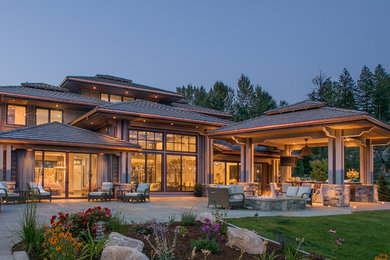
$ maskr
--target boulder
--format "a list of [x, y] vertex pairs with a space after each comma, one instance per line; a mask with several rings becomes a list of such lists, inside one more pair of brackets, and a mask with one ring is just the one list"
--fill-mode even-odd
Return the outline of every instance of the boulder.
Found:
[[247, 229], [240, 228], [236, 228], [228, 227], [227, 231], [227, 235], [228, 239], [227, 245], [231, 247], [235, 247], [239, 249], [244, 251], [249, 254], [253, 254], [257, 255], [261, 254], [266, 251], [266, 246], [261, 238], [253, 232]]
[[199, 220], [203, 223], [207, 223], [203, 220], [206, 219], [210, 219], [211, 224], [214, 224], [216, 220], [214, 216], [211, 213], [205, 212], [203, 214], [202, 212], [199, 216]]
[[29, 260], [29, 257], [26, 251], [15, 251], [13, 254], [14, 259], [17, 260]]
[[148, 257], [134, 248], [122, 246], [106, 246], [103, 251], [100, 259], [103, 260], [149, 260]]
[[141, 241], [133, 238], [127, 237], [116, 232], [112, 232], [109, 236], [106, 243], [105, 247], [112, 246], [117, 246], [128, 247], [133, 248], [140, 252], [142, 252], [144, 245], [145, 244]]

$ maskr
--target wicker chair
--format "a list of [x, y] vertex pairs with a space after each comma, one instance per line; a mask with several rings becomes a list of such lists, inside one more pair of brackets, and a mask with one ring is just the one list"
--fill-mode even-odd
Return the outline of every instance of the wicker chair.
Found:
[[44, 189], [40, 183], [32, 182], [28, 182], [30, 183], [27, 183], [28, 190], [28, 194], [31, 198], [35, 199], [36, 197], [40, 203], [42, 199], [49, 199], [51, 203], [52, 199], [52, 193], [51, 188], [48, 188]]
[[137, 188], [136, 191], [137, 192], [129, 193], [125, 193], [123, 197], [123, 202], [128, 202], [130, 201], [145, 202], [147, 198], [150, 202], [150, 184], [146, 183], [139, 183]]
[[244, 208], [245, 204], [245, 195], [244, 191], [243, 186], [239, 185], [233, 185], [229, 186], [221, 186], [207, 187], [208, 197], [208, 206], [213, 205], [216, 207], [220, 207], [224, 208], [231, 207], [231, 208], [236, 207]]
[[104, 201], [111, 200], [114, 196], [114, 186], [112, 182], [103, 182], [101, 187], [98, 188], [98, 191], [94, 192], [89, 192], [88, 195], [88, 201], [100, 199], [102, 201], [106, 200]]
[[1, 183], [0, 181], [0, 200], [5, 201], [6, 205], [7, 204], [12, 201], [16, 202], [20, 202], [24, 200], [24, 197], [21, 193], [17, 192], [11, 192], [6, 181], [2, 181]]

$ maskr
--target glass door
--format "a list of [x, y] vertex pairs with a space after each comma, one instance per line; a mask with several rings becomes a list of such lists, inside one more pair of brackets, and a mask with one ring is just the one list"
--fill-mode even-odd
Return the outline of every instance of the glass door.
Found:
[[90, 154], [76, 154], [70, 153], [69, 158], [69, 184], [68, 189], [69, 197], [84, 197], [88, 196], [90, 180]]
[[192, 191], [196, 180], [196, 156], [167, 155], [167, 161], [166, 184], [166, 189], [168, 192], [187, 191]]

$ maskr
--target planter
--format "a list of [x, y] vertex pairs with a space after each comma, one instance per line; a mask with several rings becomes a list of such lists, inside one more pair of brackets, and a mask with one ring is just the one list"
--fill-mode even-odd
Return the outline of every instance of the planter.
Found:
[[194, 196], [197, 197], [202, 197], [203, 196], [203, 192], [201, 191], [194, 191]]

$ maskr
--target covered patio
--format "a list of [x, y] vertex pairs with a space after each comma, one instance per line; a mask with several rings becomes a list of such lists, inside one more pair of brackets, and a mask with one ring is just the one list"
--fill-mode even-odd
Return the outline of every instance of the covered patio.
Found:
[[[274, 151], [280, 151], [281, 159], [272, 160], [272, 175], [264, 179], [268, 184], [272, 182], [284, 183], [292, 178], [292, 167], [280, 162], [284, 160], [289, 161], [292, 157], [292, 152], [302, 150], [305, 146], [312, 147], [328, 147], [328, 181], [321, 185], [320, 194], [324, 206], [349, 206], [351, 195], [355, 201], [368, 202], [377, 202], [377, 189], [373, 182], [373, 146], [388, 145], [390, 141], [390, 126], [360, 111], [341, 109], [328, 106], [323, 102], [305, 101], [288, 106], [268, 111], [263, 116], [237, 123], [207, 132], [208, 137], [212, 139], [220, 139], [241, 145], [241, 181], [252, 183], [254, 179], [254, 146], [259, 145]], [[344, 147], [360, 147], [360, 179], [361, 185], [352, 187], [344, 182]]]

